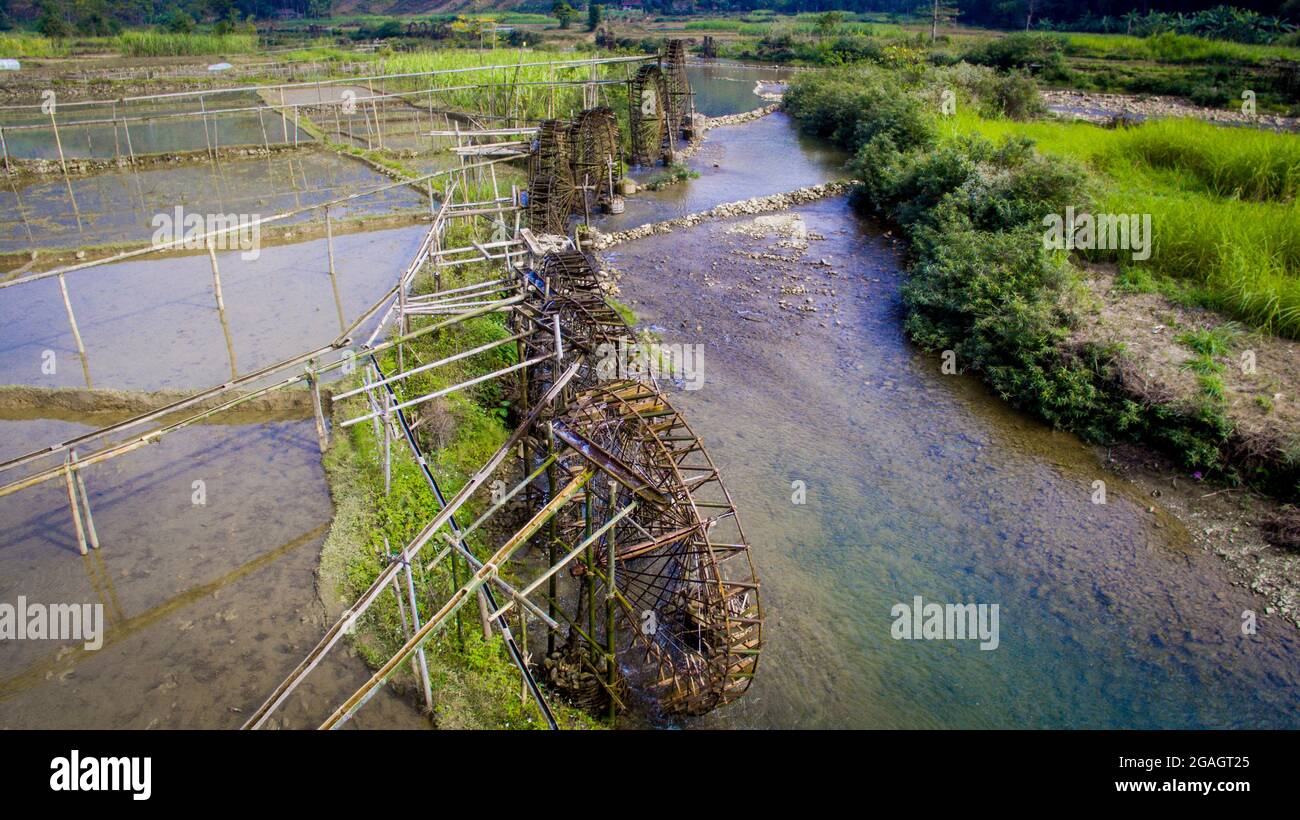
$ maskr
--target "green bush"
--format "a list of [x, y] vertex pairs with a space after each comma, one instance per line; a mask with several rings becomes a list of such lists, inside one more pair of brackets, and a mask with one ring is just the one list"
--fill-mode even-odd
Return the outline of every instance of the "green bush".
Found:
[[1020, 32], [987, 41], [967, 51], [964, 58], [969, 62], [1005, 70], [1034, 68], [1050, 72], [1062, 70], [1064, 63], [1064, 55], [1068, 42], [1067, 38], [1060, 35], [1032, 32]]

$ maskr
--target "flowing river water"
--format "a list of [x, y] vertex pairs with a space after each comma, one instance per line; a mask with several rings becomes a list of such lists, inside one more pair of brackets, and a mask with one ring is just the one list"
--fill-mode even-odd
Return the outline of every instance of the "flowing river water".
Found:
[[[942, 375], [939, 359], [913, 349], [902, 332], [898, 289], [902, 277], [899, 247], [880, 225], [857, 217], [844, 198], [832, 198], [781, 215], [710, 222], [617, 246], [603, 256], [621, 274], [622, 297], [666, 343], [702, 344], [701, 389], [674, 391], [674, 399], [705, 439], [739, 508], [762, 580], [766, 644], [755, 684], [741, 701], [694, 724], [720, 727], [1300, 727], [1300, 646], [1293, 626], [1264, 612], [1264, 602], [1237, 584], [1223, 562], [1193, 546], [1186, 529], [1143, 492], [1106, 471], [1096, 451], [1009, 409], [969, 375]], [[759, 190], [733, 185], [718, 202], [801, 185], [811, 156], [782, 114], [760, 120], [771, 136], [758, 148], [742, 133], [754, 124], [712, 130], [695, 164], [706, 175], [715, 160], [746, 165]], [[986, 652], [974, 641], [894, 639], [892, 607], [924, 602], [998, 604], [1000, 645]], [[1259, 613], [1258, 634], [1244, 635], [1240, 625], [1246, 609]], [[753, 89], [756, 72], [733, 67], [736, 88]], [[1107, 504], [1092, 503], [1097, 480], [1107, 483]], [[707, 114], [729, 113], [703, 95], [699, 106]], [[806, 487], [806, 503], [795, 503], [796, 481]], [[823, 163], [826, 178], [842, 173]]]

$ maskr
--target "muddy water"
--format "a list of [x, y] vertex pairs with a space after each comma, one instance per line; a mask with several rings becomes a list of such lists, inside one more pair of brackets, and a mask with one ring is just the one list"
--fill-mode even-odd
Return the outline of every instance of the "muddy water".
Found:
[[[329, 275], [325, 240], [262, 248], [257, 260], [244, 260], [238, 250], [217, 253], [225, 308], [225, 323], [215, 302], [211, 267], [207, 254], [131, 261], [76, 272], [66, 277], [75, 316], [88, 356], [80, 361], [56, 278], [46, 279], [6, 289], [0, 302], [0, 372], [3, 382], [47, 386], [92, 386], [143, 390], [208, 387], [327, 343], [393, 285], [428, 228], [415, 227], [342, 235], [334, 237], [337, 293]], [[53, 351], [54, 373], [46, 373], [47, 351]]]
[[[0, 254], [39, 248], [74, 248], [116, 243], [148, 243], [159, 224], [154, 221], [159, 214], [172, 216], [176, 207], [198, 214], [234, 214], [255, 218], [331, 200], [355, 192], [385, 186], [392, 181], [362, 163], [329, 152], [305, 151], [293, 155], [223, 160], [206, 163], [166, 167], [114, 169], [73, 179], [45, 178], [18, 187], [11, 181], [0, 192]], [[402, 186], [331, 209], [334, 219], [425, 207], [425, 201], [411, 188]], [[310, 212], [277, 224], [322, 218], [319, 212]]]
[[[213, 147], [256, 145], [296, 144], [313, 141], [310, 135], [295, 126], [291, 118], [287, 120], [271, 107], [248, 111], [261, 103], [255, 92], [205, 94], [203, 101], [188, 97], [119, 105], [70, 105], [54, 108], [58, 129], [57, 140], [48, 115], [35, 110], [7, 112], [0, 124], [5, 125], [5, 145], [11, 157], [26, 159], [58, 159], [60, 143], [65, 158], [106, 158], [206, 150]], [[15, 130], [8, 126], [38, 125], [42, 128]], [[148, 119], [187, 112], [191, 116]]]
[[[673, 394], [723, 471], [755, 550], [767, 620], [766, 645], [755, 685], [740, 702], [699, 722], [704, 725], [735, 727], [1300, 727], [1300, 649], [1294, 629], [1264, 612], [1263, 602], [1237, 586], [1222, 562], [1189, 546], [1188, 533], [1153, 500], [1106, 472], [1094, 451], [1009, 410], [969, 376], [943, 376], [937, 359], [913, 350], [901, 330], [897, 292], [900, 261], [878, 227], [858, 221], [842, 197], [797, 210], [812, 238], [806, 251], [791, 248], [789, 236], [763, 228], [763, 238], [729, 232], [737, 221], [708, 224], [619, 246], [606, 259], [624, 273], [622, 297], [669, 342], [703, 343], [704, 388]], [[917, 596], [926, 602], [998, 604], [1001, 644], [985, 652], [973, 641], [894, 640], [892, 608]], [[1244, 636], [1239, 626], [1247, 608], [1260, 614], [1258, 635]], [[785, 154], [747, 157], [756, 166], [776, 169], [790, 160]], [[1091, 503], [1096, 480], [1107, 482], [1107, 504]], [[806, 504], [792, 503], [794, 481], [806, 483]], [[750, 251], [793, 257], [788, 261], [752, 259]]]
[[[0, 641], [0, 728], [237, 728], [317, 641], [327, 625], [312, 582], [317, 555], [332, 513], [321, 470], [313, 423], [309, 419], [234, 426], [205, 424], [128, 456], [84, 470], [101, 549], [85, 557], [78, 555], [64, 487], [50, 483], [0, 500], [0, 602], [102, 604], [107, 630], [103, 648], [87, 652], [77, 641]], [[363, 663], [343, 649], [333, 654], [276, 715], [278, 726], [312, 728], [369, 676]], [[0, 421], [0, 458], [15, 456], [36, 442], [57, 441], [92, 428], [65, 420]], [[385, 689], [357, 718], [359, 727], [414, 727], [422, 723], [414, 711]], [[202, 482], [203, 504], [195, 504], [196, 482]]]

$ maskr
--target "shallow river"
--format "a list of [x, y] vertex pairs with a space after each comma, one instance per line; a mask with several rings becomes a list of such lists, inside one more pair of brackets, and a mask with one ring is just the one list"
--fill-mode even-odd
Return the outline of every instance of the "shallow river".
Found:
[[[795, 211], [810, 236], [804, 251], [790, 233], [734, 219], [628, 243], [605, 255], [623, 273], [622, 296], [667, 342], [702, 343], [704, 387], [673, 396], [707, 442], [738, 505], [761, 576], [768, 639], [755, 684], [741, 702], [699, 721], [701, 725], [736, 727], [1176, 727], [1300, 726], [1300, 646], [1293, 626], [1263, 613], [1265, 603], [1237, 585], [1220, 560], [1193, 547], [1184, 528], [1136, 488], [1107, 473], [1093, 449], [1009, 410], [970, 376], [944, 376], [938, 359], [911, 348], [900, 328], [896, 244], [837, 197]], [[919, 596], [926, 602], [999, 605], [999, 646], [985, 652], [976, 641], [894, 639], [892, 608]], [[745, 157], [757, 169], [788, 167], [794, 159], [780, 151]], [[1242, 635], [1242, 612], [1259, 612], [1259, 634]], [[1107, 504], [1093, 504], [1093, 481], [1107, 482]], [[806, 504], [792, 503], [796, 480], [806, 486]], [[754, 251], [785, 259], [751, 258]], [[728, 200], [752, 195], [736, 189]]]

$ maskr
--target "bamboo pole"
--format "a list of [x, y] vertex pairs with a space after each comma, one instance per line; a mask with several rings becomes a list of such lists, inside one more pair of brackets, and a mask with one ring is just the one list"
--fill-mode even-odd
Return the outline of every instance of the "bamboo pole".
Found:
[[[528, 429], [578, 372], [582, 360], [575, 360], [556, 380], [535, 408], [498, 449], [443, 507], [402, 552], [402, 558], [410, 560], [449, 521], [464, 504], [488, 479], [515, 448]], [[327, 632], [318, 644], [248, 719], [244, 728], [259, 729], [271, 714], [298, 686], [373, 602], [394, 571], [391, 567], [382, 571], [369, 588]], [[495, 555], [479, 574], [457, 588], [448, 604], [421, 629], [427, 634], [442, 627], [441, 620], [457, 611], [477, 587], [486, 581], [486, 571], [497, 563]], [[519, 545], [508, 544], [497, 554], [507, 559]]]
[[[614, 529], [612, 526], [607, 539], [608, 549], [608, 579], [606, 601], [606, 627], [607, 649], [606, 657], [608, 689], [611, 693], [615, 690], [617, 682], [615, 597], [616, 587], [616, 550]], [[616, 506], [619, 486], [617, 482], [610, 481], [610, 510]], [[609, 706], [609, 718], [612, 727], [616, 724], [617, 714], [617, 704], [612, 696]]]
[[[553, 517], [549, 524], [547, 551], [548, 571], [555, 566], [557, 557], [556, 545], [558, 538], [557, 523]], [[547, 606], [547, 614], [553, 620], [556, 615], [555, 599], [557, 594], [557, 581], [555, 576], [552, 572], [548, 581], [548, 595], [550, 599]], [[556, 473], [553, 461], [547, 470], [548, 497], [554, 498], [556, 490]], [[548, 425], [546, 429], [546, 437], [549, 454], [553, 457], [557, 455], [552, 428]], [[548, 656], [554, 655], [556, 634], [554, 629], [547, 628], [547, 652]]]
[[208, 153], [211, 157], [215, 158], [212, 141], [209, 134], [208, 123], [208, 119], [205, 105], [204, 98], [201, 94], [199, 99], [202, 117], [202, 121], [205, 137], [205, 142]]
[[282, 86], [279, 91], [280, 103], [280, 111], [282, 123], [282, 143], [288, 143], [287, 118], [285, 111], [286, 106], [285, 104], [284, 89]]
[[309, 374], [307, 379], [312, 395], [313, 409], [318, 443], [322, 454], [328, 450], [328, 432], [323, 412], [320, 391], [319, 379], [315, 368], [309, 368]]
[[337, 279], [335, 261], [332, 227], [332, 221], [329, 207], [324, 208], [326, 230], [328, 265], [328, 272], [332, 288], [341, 331], [346, 329], [346, 320]]
[[65, 461], [64, 468], [65, 483], [71, 511], [80, 555], [88, 555], [86, 536], [83, 526], [71, 468], [69, 463]]
[[4, 128], [0, 126], [0, 150], [3, 154], [6, 175], [11, 175], [12, 171], [9, 156], [7, 149], [7, 144], [4, 137]]
[[128, 150], [132, 165], [136, 165], [136, 160], [129, 131], [129, 124], [123, 116], [122, 122]]
[[74, 448], [69, 454], [72, 472], [75, 476], [79, 493], [84, 509], [85, 524], [90, 546], [97, 550], [101, 547], [97, 534], [90, 505], [90, 501], [82, 472], [77, 467], [77, 456]]
[[[416, 653], [420, 678], [422, 684], [427, 713], [432, 716], [434, 710], [430, 679], [424, 647], [420, 646]], [[414, 581], [409, 560], [404, 563], [413, 628], [418, 631], [422, 628], [415, 593]]]
[[[456, 592], [446, 604], [407, 642], [321, 725], [322, 729], [337, 729], [359, 710], [415, 649], [425, 644], [432, 635], [443, 627], [451, 614], [466, 603], [470, 595], [475, 593], [498, 574], [502, 565], [513, 557], [543, 525], [583, 488], [595, 473], [590, 469], [585, 469], [574, 477], [564, 489], [503, 544]], [[404, 552], [419, 549], [427, 540], [418, 536]]]
[[215, 252], [213, 239], [209, 237], [206, 242], [214, 284], [214, 294], [219, 317], [227, 347], [228, 357], [231, 368], [232, 380], [238, 378], [237, 362], [234, 348], [233, 339], [226, 314], [218, 264]]
[[50, 119], [52, 124], [61, 167], [66, 180], [68, 173], [65, 158], [55, 114], [54, 108], [52, 106], [49, 111]]
[[92, 387], [88, 364], [88, 359], [82, 338], [80, 334], [71, 303], [69, 293], [64, 276], [60, 275], [58, 279], [62, 297], [69, 320], [70, 326], [78, 352], [82, 362], [84, 377], [88, 388]]

